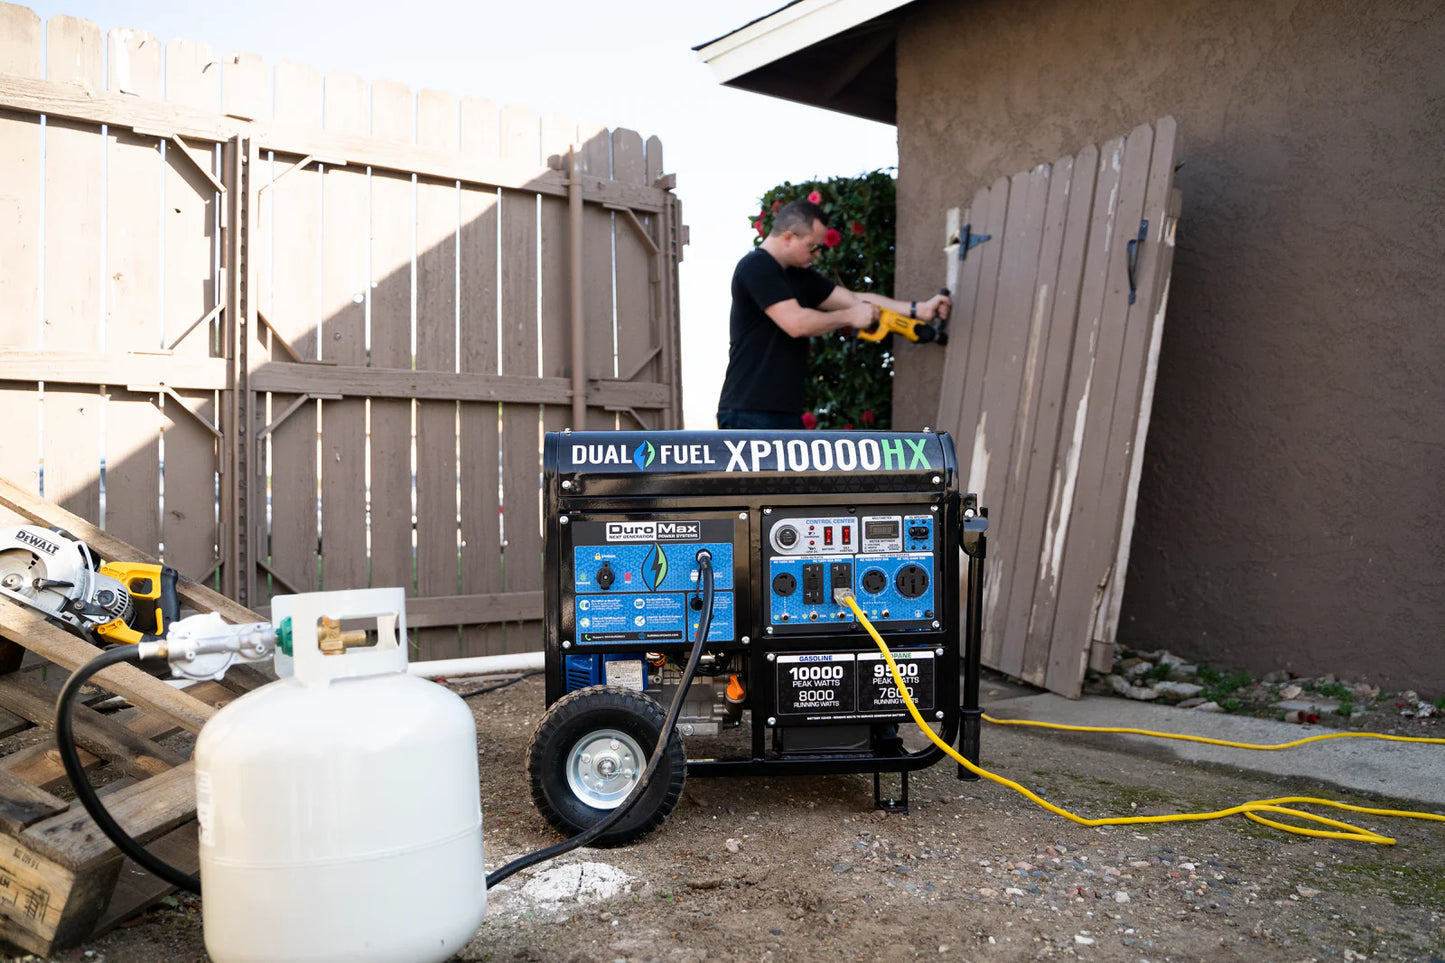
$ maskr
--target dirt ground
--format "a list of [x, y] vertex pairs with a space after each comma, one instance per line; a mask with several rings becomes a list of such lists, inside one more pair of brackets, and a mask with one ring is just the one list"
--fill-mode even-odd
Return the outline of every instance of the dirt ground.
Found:
[[[1394, 847], [1288, 835], [1238, 817], [1205, 823], [1089, 828], [1073, 824], [992, 783], [959, 781], [951, 762], [912, 776], [909, 815], [875, 813], [870, 777], [690, 779], [677, 809], [661, 829], [631, 848], [580, 850], [507, 880], [490, 892], [486, 920], [459, 961], [842, 961], [1086, 959], [1172, 961], [1445, 960], [1445, 823], [1363, 816], [1355, 821], [1398, 838]], [[1258, 798], [1306, 793], [1388, 808], [1412, 808], [1242, 773], [1205, 769], [1099, 749], [1088, 738], [985, 727], [982, 763], [1075, 812], [1092, 816], [1211, 810]], [[530, 804], [524, 756], [543, 707], [540, 677], [471, 699], [479, 725], [485, 843], [489, 867], [558, 841]], [[54, 959], [115, 963], [206, 960], [197, 900], [174, 898], [130, 924]]]

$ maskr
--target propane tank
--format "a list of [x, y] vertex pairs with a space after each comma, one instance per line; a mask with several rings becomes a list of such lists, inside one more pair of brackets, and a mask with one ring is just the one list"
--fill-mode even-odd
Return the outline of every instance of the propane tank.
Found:
[[[466, 702], [443, 686], [408, 675], [403, 591], [398, 588], [276, 596], [272, 619], [279, 629], [276, 661], [279, 680], [249, 693], [217, 712], [199, 734], [195, 754], [205, 946], [216, 963], [359, 961], [410, 963], [448, 960], [465, 946], [483, 919], [486, 898], [475, 723]], [[376, 643], [369, 634], [340, 630], [374, 622]]]

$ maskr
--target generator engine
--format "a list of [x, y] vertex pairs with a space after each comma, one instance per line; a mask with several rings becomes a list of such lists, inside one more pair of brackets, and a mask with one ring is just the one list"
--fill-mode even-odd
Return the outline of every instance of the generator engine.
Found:
[[[565, 834], [580, 832], [621, 804], [660, 738], [668, 739], [662, 770], [601, 843], [629, 842], [661, 824], [681, 793], [683, 776], [872, 772], [879, 807], [907, 809], [907, 774], [944, 757], [931, 743], [912, 750], [903, 736], [913, 724], [881, 653], [841, 597], [849, 592], [892, 649], [914, 703], [941, 737], [976, 762], [978, 738], [978, 617], [986, 511], [959, 490], [955, 449], [947, 433], [923, 432], [559, 432], [546, 435], [544, 458], [546, 716], [535, 735], [529, 760], [533, 797], [543, 815]], [[662, 705], [671, 704], [707, 609], [701, 559], [711, 568], [711, 613], [702, 654], [673, 733], [661, 733]], [[900, 793], [884, 800], [879, 775], [901, 773]], [[960, 604], [960, 548], [968, 553], [967, 604]]]

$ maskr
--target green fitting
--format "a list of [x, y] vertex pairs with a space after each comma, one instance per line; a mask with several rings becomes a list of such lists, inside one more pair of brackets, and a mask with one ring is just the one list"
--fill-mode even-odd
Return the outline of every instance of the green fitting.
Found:
[[278, 650], [288, 657], [292, 657], [292, 627], [291, 618], [288, 616], [282, 620], [281, 624], [277, 628], [276, 638]]

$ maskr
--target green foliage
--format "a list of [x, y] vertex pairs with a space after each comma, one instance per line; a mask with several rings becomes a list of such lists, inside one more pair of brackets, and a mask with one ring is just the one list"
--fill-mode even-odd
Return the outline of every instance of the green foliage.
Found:
[[1173, 674], [1172, 670], [1172, 666], [1163, 662], [1154, 665], [1148, 673], [1149, 677], [1156, 680], [1165, 681], [1169, 680]]
[[1319, 685], [1315, 691], [1321, 696], [1338, 699], [1342, 701], [1348, 700], [1352, 698], [1352, 693], [1348, 687], [1337, 682]]
[[[895, 219], [895, 184], [891, 171], [879, 170], [857, 176], [781, 184], [762, 195], [759, 213], [750, 217], [758, 245], [771, 228], [773, 212], [787, 202], [808, 198], [814, 191], [834, 233], [828, 235], [833, 244], [817, 252], [813, 267], [847, 289], [893, 295]], [[804, 403], [816, 418], [818, 428], [891, 428], [891, 389], [894, 362], [889, 338], [877, 343], [862, 341], [851, 331], [812, 338]]]
[[1205, 688], [1201, 696], [1217, 703], [1227, 710], [1232, 711], [1239, 707], [1240, 700], [1230, 696], [1235, 690], [1251, 685], [1254, 679], [1247, 671], [1239, 670], [1226, 675], [1215, 669], [1201, 669], [1199, 677]]

